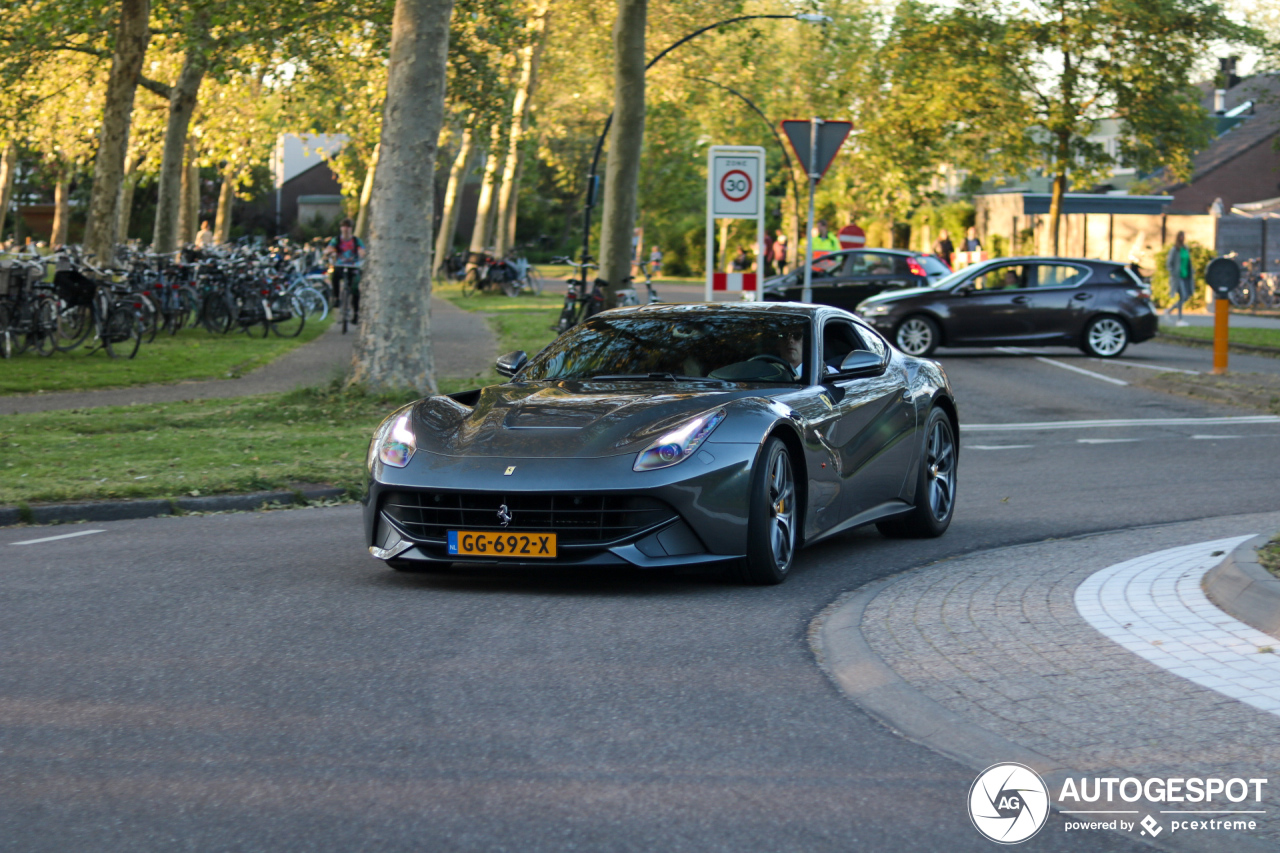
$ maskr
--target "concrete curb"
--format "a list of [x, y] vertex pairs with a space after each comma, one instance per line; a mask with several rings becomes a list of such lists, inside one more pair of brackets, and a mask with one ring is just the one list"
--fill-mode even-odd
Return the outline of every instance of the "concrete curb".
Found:
[[[996, 763], [1017, 762], [1032, 768], [1043, 778], [1050, 791], [1051, 803], [1067, 778], [1090, 775], [1072, 769], [1055, 760], [984, 729], [942, 706], [906, 682], [872, 650], [859, 629], [864, 611], [882, 590], [918, 569], [881, 579], [840, 597], [814, 619], [808, 634], [821, 667], [847, 697], [897, 735], [941, 753], [978, 773]], [[1157, 840], [1120, 832], [1121, 837], [1157, 848], [1185, 853], [1221, 853], [1223, 841], [1230, 841], [1232, 851], [1247, 853], [1274, 851], [1273, 847], [1256, 839], [1234, 833], [1170, 835]]]
[[1256, 557], [1256, 551], [1269, 541], [1269, 536], [1261, 535], [1241, 544], [1216, 567], [1207, 574], [1203, 583], [1205, 591], [1212, 602], [1228, 614], [1262, 632], [1280, 637], [1280, 580], [1261, 566]]
[[[1213, 347], [1213, 341], [1193, 338], [1161, 332], [1157, 332], [1155, 338], [1162, 341], [1181, 344], [1196, 347]], [[1267, 346], [1229, 343], [1228, 351], [1244, 354], [1258, 354], [1280, 356], [1280, 348]]]
[[0, 507], [0, 527], [16, 525], [25, 521], [36, 524], [43, 524], [84, 521], [109, 521], [156, 517], [185, 512], [248, 511], [257, 509], [266, 504], [289, 505], [342, 496], [346, 493], [345, 489], [333, 487], [317, 487], [293, 491], [274, 491], [235, 495], [224, 495], [124, 501], [106, 501], [32, 506], [27, 513], [17, 507]]

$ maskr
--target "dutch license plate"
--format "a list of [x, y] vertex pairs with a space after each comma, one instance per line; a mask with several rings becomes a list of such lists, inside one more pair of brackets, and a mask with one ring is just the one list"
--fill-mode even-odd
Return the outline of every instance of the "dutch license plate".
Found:
[[556, 533], [544, 533], [492, 532], [449, 530], [448, 535], [448, 551], [450, 555], [508, 558], [553, 558], [557, 556]]

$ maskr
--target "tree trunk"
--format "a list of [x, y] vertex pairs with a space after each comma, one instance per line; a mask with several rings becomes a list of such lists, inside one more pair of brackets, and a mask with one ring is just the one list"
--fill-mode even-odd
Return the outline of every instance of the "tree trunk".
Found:
[[645, 44], [647, 0], [617, 0], [617, 16], [613, 30], [614, 47], [615, 101], [605, 178], [600, 264], [600, 274], [608, 283], [607, 305], [614, 306], [616, 291], [630, 273], [632, 258], [632, 236], [637, 214], [638, 184], [645, 115]]
[[104, 100], [103, 119], [94, 171], [84, 244], [88, 252], [103, 262], [110, 260], [115, 240], [123, 169], [127, 152], [134, 96], [150, 36], [149, 24], [150, 0], [120, 0], [121, 11], [113, 58]]
[[397, 0], [393, 17], [386, 101], [384, 105], [381, 142], [371, 199], [370, 259], [362, 286], [361, 324], [358, 331], [351, 381], [376, 392], [409, 388], [425, 394], [436, 390], [431, 339], [430, 296], [435, 167], [439, 132], [443, 123], [449, 31], [453, 0]]
[[491, 234], [489, 227], [492, 218], [495, 184], [499, 172], [502, 135], [502, 130], [499, 124], [492, 126], [489, 149], [470, 244], [470, 252], [474, 254], [483, 254], [489, 246]]
[[215, 242], [219, 244], [228, 242], [231, 223], [231, 215], [234, 198], [234, 185], [237, 172], [234, 166], [228, 164], [223, 169], [222, 180], [220, 188], [214, 228]]
[[119, 242], [127, 241], [130, 226], [133, 200], [138, 178], [138, 171], [142, 158], [131, 152], [126, 159], [123, 179], [120, 188], [120, 193], [117, 207], [118, 213], [115, 231], [115, 240]]
[[18, 156], [16, 145], [11, 142], [5, 144], [0, 154], [0, 243], [4, 238], [4, 227], [11, 201]]
[[457, 154], [451, 168], [447, 185], [439, 231], [436, 238], [433, 275], [439, 277], [443, 265], [451, 251], [456, 234], [461, 197], [473, 149], [473, 132], [468, 126], [463, 132]]
[[50, 243], [51, 247], [56, 248], [66, 245], [69, 229], [69, 182], [66, 165], [59, 164], [56, 173], [54, 218]]
[[355, 233], [363, 241], [367, 241], [368, 237], [369, 215], [369, 209], [379, 156], [379, 145], [376, 145], [367, 169], [361, 192], [355, 229]]
[[178, 222], [178, 244], [184, 245], [193, 243], [198, 229], [197, 221], [199, 208], [199, 170], [194, 161], [195, 157], [194, 140], [188, 140], [187, 151], [187, 161], [183, 172], [180, 191], [181, 199]]
[[153, 236], [153, 251], [162, 253], [171, 252], [177, 247], [179, 219], [182, 211], [182, 194], [184, 155], [190, 122], [197, 103], [199, 90], [207, 64], [204, 40], [197, 40], [188, 47], [178, 79], [171, 91], [168, 121], [163, 148], [163, 156], [159, 175], [156, 214]]
[[530, 43], [521, 50], [521, 71], [513, 103], [511, 124], [508, 139], [508, 150], [498, 203], [497, 228], [494, 242], [496, 255], [503, 256], [515, 240], [516, 209], [518, 202], [518, 185], [522, 153], [521, 144], [528, 119], [530, 104], [537, 86], [537, 70], [545, 37], [549, 13], [549, 0], [536, 0], [530, 27]]
[[1050, 244], [1052, 255], [1056, 256], [1060, 255], [1059, 248], [1059, 237], [1061, 221], [1061, 209], [1066, 186], [1066, 172], [1060, 172], [1054, 176], [1049, 214], [1050, 224]]

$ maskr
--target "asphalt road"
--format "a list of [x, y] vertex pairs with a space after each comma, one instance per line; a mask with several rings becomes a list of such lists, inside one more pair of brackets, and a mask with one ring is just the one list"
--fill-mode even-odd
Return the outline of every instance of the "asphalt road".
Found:
[[[0, 850], [290, 850], [987, 851], [964, 811], [974, 772], [892, 733], [843, 698], [816, 665], [807, 637], [811, 620], [842, 593], [878, 577], [974, 550], [1089, 532], [1274, 508], [1280, 504], [1280, 424], [1186, 423], [1046, 429], [1042, 425], [1097, 418], [1186, 419], [1249, 414], [1066, 370], [1052, 360], [1117, 378], [1128, 368], [1100, 365], [1064, 350], [1035, 356], [986, 351], [943, 354], [962, 404], [962, 446], [958, 516], [945, 537], [926, 541], [885, 541], [872, 528], [803, 551], [793, 577], [780, 588], [740, 588], [711, 577], [490, 570], [406, 577], [384, 569], [362, 551], [356, 507], [0, 530]], [[1099, 835], [1065, 834], [1057, 816], [1026, 850], [1098, 850]], [[1132, 358], [1153, 364], [1199, 352], [1144, 344]], [[23, 546], [11, 543], [90, 530], [101, 532]], [[1114, 850], [1144, 849], [1116, 839]]]

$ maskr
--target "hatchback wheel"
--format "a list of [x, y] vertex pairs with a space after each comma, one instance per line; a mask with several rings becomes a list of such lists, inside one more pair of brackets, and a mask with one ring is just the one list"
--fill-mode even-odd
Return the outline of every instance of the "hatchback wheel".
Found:
[[1129, 339], [1127, 326], [1120, 319], [1110, 316], [1097, 317], [1087, 325], [1084, 334], [1082, 349], [1086, 354], [1101, 358], [1116, 358], [1126, 349]]
[[940, 332], [936, 323], [928, 317], [917, 315], [906, 318], [898, 327], [895, 336], [895, 343], [902, 352], [914, 356], [927, 357], [935, 351], [940, 341]]

